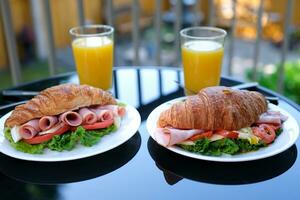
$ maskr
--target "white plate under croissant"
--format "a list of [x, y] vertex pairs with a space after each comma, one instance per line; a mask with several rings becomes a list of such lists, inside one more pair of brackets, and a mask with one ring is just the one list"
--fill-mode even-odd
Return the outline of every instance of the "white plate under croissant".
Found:
[[[265, 158], [278, 154], [286, 150], [293, 145], [296, 141], [299, 135], [299, 127], [294, 117], [285, 110], [273, 104], [269, 104], [268, 106], [270, 110], [279, 111], [285, 115], [289, 117], [283, 124], [283, 131], [273, 143], [266, 147], [260, 149], [256, 151], [234, 155], [223, 155], [218, 157], [214, 156], [208, 156], [189, 152], [179, 147], [175, 146], [165, 147], [168, 149], [176, 153], [192, 158], [206, 160], [210, 161], [227, 162], [238, 162], [254, 160]], [[159, 118], [161, 112], [170, 108], [173, 103], [184, 100], [187, 97], [182, 97], [167, 102], [162, 104], [153, 110], [149, 116], [147, 120], [147, 129], [151, 137], [156, 140], [154, 133], [157, 127], [157, 122]]]

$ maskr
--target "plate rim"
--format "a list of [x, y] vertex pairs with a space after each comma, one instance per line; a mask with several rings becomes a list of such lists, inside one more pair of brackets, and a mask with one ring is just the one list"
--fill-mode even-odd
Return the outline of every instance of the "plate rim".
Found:
[[[167, 147], [163, 146], [158, 143], [158, 145], [159, 145], [173, 152], [183, 156], [195, 159], [208, 161], [223, 162], [243, 162], [257, 160], [267, 158], [278, 154], [286, 150], [296, 143], [297, 140], [299, 136], [299, 125], [297, 121], [289, 112], [282, 108], [276, 105], [269, 103], [268, 102], [268, 106], [282, 110], [286, 113], [288, 114], [289, 118], [288, 120], [292, 120], [293, 122], [292, 123], [296, 125], [295, 132], [292, 136], [294, 136], [289, 141], [280, 148], [270, 152], [256, 156], [246, 157], [238, 157], [234, 158], [233, 159], [234, 155], [218, 156], [208, 156], [195, 153], [184, 150], [179, 147], [171, 146], [172, 147]], [[154, 114], [163, 108], [176, 102], [183, 100], [187, 98], [186, 96], [182, 97], [179, 97], [168, 101], [161, 104], [154, 109], [152, 110], [147, 119], [146, 123], [146, 127], [149, 134], [152, 139], [156, 142], [156, 140], [152, 132], [151, 132], [153, 124], [150, 121], [153, 117]]]
[[[141, 118], [140, 114], [137, 110], [136, 108], [131, 105], [126, 103], [126, 108], [127, 112], [131, 112], [131, 114], [135, 117], [131, 120], [132, 126], [132, 127], [128, 133], [126, 138], [123, 139], [116, 143], [111, 145], [107, 148], [101, 151], [97, 151], [91, 152], [87, 154], [71, 155], [67, 157], [63, 157], [65, 156], [51, 158], [47, 157], [47, 153], [41, 154], [30, 154], [19, 151], [15, 149], [8, 143], [9, 147], [18, 152], [19, 153], [14, 155], [14, 154], [4, 151], [3, 150], [2, 143], [4, 142], [8, 142], [5, 137], [4, 134], [4, 123], [0, 123], [0, 137], [4, 137], [2, 139], [7, 141], [0, 141], [0, 152], [8, 156], [16, 159], [29, 161], [46, 162], [56, 162], [67, 161], [76, 160], [93, 156], [104, 153], [117, 147], [121, 145], [130, 139], [138, 130], [140, 126], [141, 122]], [[4, 115], [0, 118], [0, 120], [7, 118], [12, 112], [13, 111], [10, 111]], [[45, 157], [35, 157], [35, 155], [41, 156], [42, 155], [46, 155]], [[94, 147], [97, 145], [100, 145], [100, 140]], [[112, 133], [118, 133], [119, 129], [117, 131]], [[67, 153], [70, 151], [66, 151], [63, 153]], [[122, 123], [121, 126], [126, 124]], [[89, 147], [83, 147], [86, 148], [91, 148]], [[24, 157], [20, 155], [25, 155]]]

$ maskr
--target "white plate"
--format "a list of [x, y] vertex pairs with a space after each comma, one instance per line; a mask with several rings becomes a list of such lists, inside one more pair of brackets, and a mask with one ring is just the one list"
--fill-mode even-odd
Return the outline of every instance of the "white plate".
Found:
[[43, 154], [39, 154], [37, 155], [25, 153], [18, 151], [12, 147], [8, 141], [4, 137], [4, 123], [6, 119], [10, 116], [11, 112], [6, 114], [0, 120], [0, 152], [9, 156], [20, 159], [34, 161], [43, 161], [48, 162], [73, 160], [87, 157], [102, 153], [114, 148], [122, 144], [132, 137], [135, 134], [139, 127], [141, 122], [141, 118], [138, 112], [133, 106], [127, 105], [126, 108], [126, 115], [122, 118], [121, 127], [117, 131], [103, 137], [97, 144], [90, 147], [86, 147], [79, 144], [71, 151], [64, 151], [62, 152], [52, 151], [46, 148]]
[[[181, 148], [176, 146], [166, 147], [168, 149], [179, 154], [189, 157], [199, 159], [211, 161], [226, 162], [237, 162], [255, 160], [264, 158], [272, 156], [282, 152], [292, 146], [296, 141], [299, 135], [299, 127], [296, 120], [288, 112], [281, 108], [273, 104], [269, 104], [269, 109], [279, 111], [288, 117], [287, 121], [283, 122], [283, 131], [275, 141], [267, 147], [258, 149], [259, 150], [242, 154], [234, 155], [223, 155], [218, 157], [214, 156], [208, 156], [194, 153], [186, 151]], [[187, 97], [181, 97], [162, 104], [153, 110], [148, 117], [146, 126], [148, 131], [153, 139], [155, 140], [154, 132], [156, 128], [156, 124], [158, 120], [159, 116], [161, 112], [167, 109], [174, 103], [182, 100]]]

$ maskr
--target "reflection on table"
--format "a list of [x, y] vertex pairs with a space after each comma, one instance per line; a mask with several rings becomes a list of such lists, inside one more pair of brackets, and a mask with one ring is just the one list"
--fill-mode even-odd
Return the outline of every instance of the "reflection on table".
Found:
[[138, 151], [141, 145], [141, 137], [138, 132], [126, 142], [118, 147], [104, 153], [94, 156], [82, 159], [62, 162], [41, 162], [25, 161], [12, 158], [2, 154], [0, 154], [0, 171], [4, 174], [17, 180], [30, 183], [39, 184], [55, 184], [75, 182], [86, 180], [101, 176], [116, 170], [124, 165], [132, 159]]
[[248, 184], [267, 180], [275, 177], [287, 171], [294, 163], [297, 157], [297, 147], [294, 145], [287, 150], [277, 155], [263, 159], [253, 161], [228, 163], [224, 162], [214, 162], [194, 159], [177, 154], [159, 145], [152, 138], [148, 138], [148, 150], [152, 158], [155, 162], [159, 169], [163, 171], [167, 183], [171, 185], [175, 184], [183, 178], [185, 178], [201, 182], [229, 185], [240, 184]]

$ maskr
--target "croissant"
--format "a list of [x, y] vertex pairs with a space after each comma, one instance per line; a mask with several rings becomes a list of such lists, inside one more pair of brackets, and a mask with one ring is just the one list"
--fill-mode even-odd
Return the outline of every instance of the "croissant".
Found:
[[116, 104], [116, 101], [113, 96], [109, 93], [100, 89], [86, 85], [66, 84], [62, 84], [57, 86], [51, 87], [42, 91], [36, 96], [32, 99], [24, 104], [17, 106], [14, 110], [10, 116], [5, 122], [5, 127], [12, 127], [16, 125], [20, 125], [30, 120], [44, 116], [58, 115], [59, 114], [71, 110], [75, 110], [79, 108], [94, 105], [99, 105]]
[[254, 123], [262, 113], [266, 112], [267, 108], [267, 103], [265, 97], [261, 94], [257, 92], [241, 90], [235, 90], [229, 87], [218, 86], [214, 87], [210, 87], [203, 89], [196, 95], [187, 97], [185, 101], [176, 103], [166, 110], [161, 113], [158, 122], [158, 127], [165, 127], [169, 126], [180, 129], [194, 129], [215, 130], [219, 129], [230, 130], [238, 130], [242, 128], [247, 127]]

